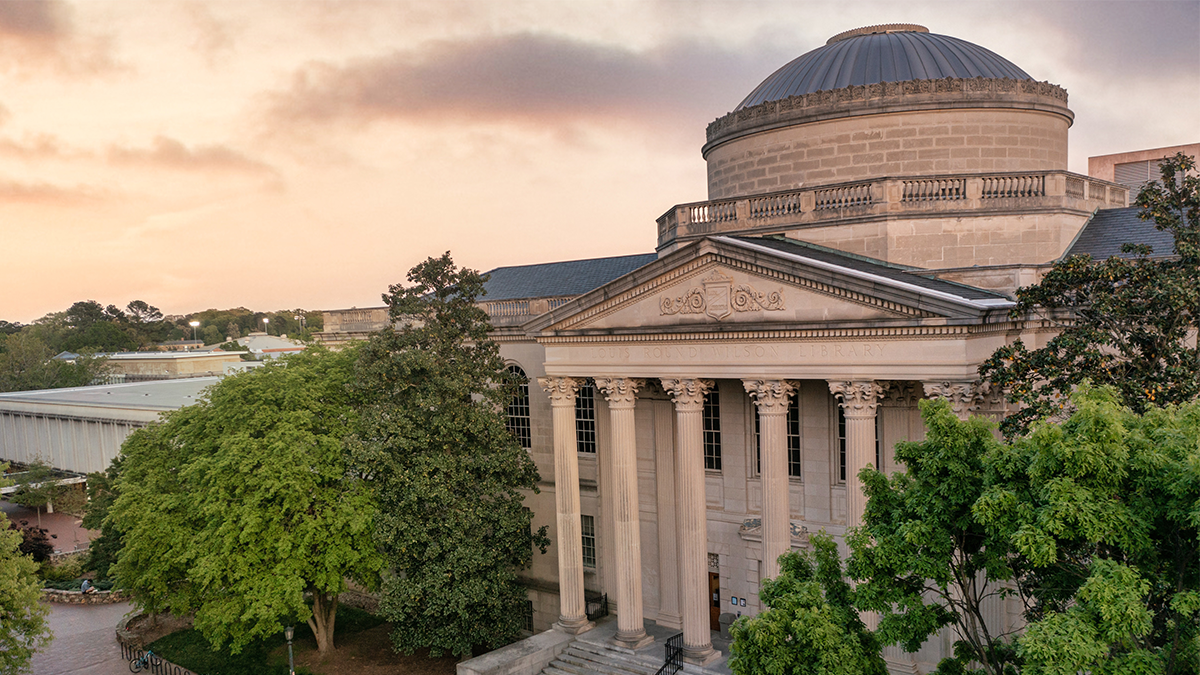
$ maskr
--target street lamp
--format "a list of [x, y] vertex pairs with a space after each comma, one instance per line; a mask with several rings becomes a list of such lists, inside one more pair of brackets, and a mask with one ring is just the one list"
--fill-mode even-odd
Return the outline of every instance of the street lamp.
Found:
[[197, 329], [200, 324], [200, 321], [192, 321], [188, 323], [193, 329], [193, 342], [197, 339], [196, 333]]
[[285, 628], [285, 635], [288, 644], [289, 664], [289, 675], [295, 675], [294, 666], [292, 646], [292, 642], [294, 634], [294, 626], [289, 626]]
[[264, 333], [267, 333], [268, 331], [269, 318], [265, 317], [262, 320], [262, 321], [264, 328]]

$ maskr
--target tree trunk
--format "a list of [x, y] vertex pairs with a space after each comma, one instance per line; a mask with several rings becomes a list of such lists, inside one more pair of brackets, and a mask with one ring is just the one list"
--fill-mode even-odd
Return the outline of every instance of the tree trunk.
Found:
[[331, 653], [334, 649], [334, 630], [338, 601], [338, 595], [312, 590], [313, 603], [312, 612], [312, 617], [308, 620], [308, 624], [316, 639], [319, 653], [323, 656]]

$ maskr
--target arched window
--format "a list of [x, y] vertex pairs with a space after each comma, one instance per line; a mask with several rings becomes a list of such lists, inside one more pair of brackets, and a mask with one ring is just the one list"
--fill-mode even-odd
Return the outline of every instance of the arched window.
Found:
[[517, 383], [507, 408], [507, 426], [522, 448], [531, 449], [531, 431], [530, 398], [528, 379], [523, 369], [516, 365], [509, 365], [508, 370], [513, 376]]

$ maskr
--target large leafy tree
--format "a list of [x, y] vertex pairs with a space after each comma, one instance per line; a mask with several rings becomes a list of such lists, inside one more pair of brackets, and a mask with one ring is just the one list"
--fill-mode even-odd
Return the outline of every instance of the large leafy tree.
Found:
[[533, 545], [546, 546], [545, 532], [531, 533], [531, 512], [523, 506], [524, 491], [536, 491], [538, 476], [533, 462], [506, 427], [502, 413], [509, 398], [508, 375], [496, 344], [488, 338], [489, 322], [475, 300], [483, 294], [484, 278], [475, 271], [457, 268], [448, 254], [419, 264], [408, 273], [409, 286], [393, 285], [384, 297], [401, 328], [381, 331], [365, 345], [358, 369], [357, 387], [367, 399], [356, 449], [358, 463], [376, 485], [380, 504], [377, 539], [393, 573], [384, 580], [381, 612], [396, 626], [392, 636], [395, 648], [406, 653], [426, 646], [433, 652], [469, 656], [475, 646], [497, 647], [516, 638], [521, 628], [527, 594], [517, 581], [516, 572], [530, 564]]
[[1072, 396], [1075, 412], [1061, 424], [1038, 424], [1030, 435], [1010, 445], [997, 446], [985, 460], [987, 488], [973, 509], [977, 519], [994, 538], [1010, 542], [1015, 579], [1025, 599], [1030, 628], [1019, 643], [1030, 673], [1195, 673], [1200, 671], [1200, 412], [1200, 403], [1151, 409], [1140, 416], [1121, 406], [1115, 389], [1083, 386]]
[[20, 391], [81, 386], [88, 384], [107, 370], [106, 359], [84, 353], [72, 361], [55, 359], [53, 351], [33, 330], [24, 330], [7, 336], [0, 337], [0, 391]]
[[109, 515], [123, 542], [115, 569], [117, 579], [146, 608], [195, 612], [195, 624], [217, 647], [228, 644], [235, 653], [254, 638], [277, 633], [286, 622], [308, 621], [322, 653], [331, 650], [339, 595], [349, 578], [374, 587], [382, 561], [371, 538], [376, 510], [371, 492], [350, 469], [344, 439], [356, 421], [349, 386], [355, 349], [334, 353], [316, 349], [225, 380], [209, 390], [207, 400], [167, 415], [164, 422], [134, 433], [123, 447], [123, 461]]
[[[4, 527], [0, 527], [0, 675], [14, 675], [26, 670], [33, 653], [48, 643], [52, 636], [46, 622], [47, 608], [39, 603], [41, 585], [37, 576], [38, 564], [18, 550], [22, 540], [21, 532], [10, 528], [6, 522]], [[0, 477], [7, 468], [7, 464], [0, 464]], [[0, 478], [0, 485], [8, 484]]]
[[776, 578], [765, 580], [758, 596], [767, 610], [752, 618], [744, 617], [733, 623], [730, 631], [732, 636], [730, 667], [735, 675], [775, 675], [783, 673], [802, 675], [886, 675], [887, 671], [876, 636], [866, 629], [852, 603], [853, 591], [843, 577], [836, 544], [829, 535], [823, 532], [812, 536], [813, 551], [798, 553], [791, 552], [780, 557], [781, 572]]
[[1014, 317], [1036, 316], [1056, 324], [1060, 332], [1040, 349], [1030, 350], [1019, 340], [996, 351], [980, 368], [981, 376], [1006, 389], [1021, 409], [1001, 423], [1008, 436], [1023, 432], [1035, 420], [1057, 411], [1067, 400], [1072, 389], [1086, 379], [1116, 388], [1124, 405], [1136, 411], [1192, 400], [1200, 394], [1200, 334], [1188, 336], [1200, 326], [1200, 183], [1193, 158], [1180, 154], [1161, 163], [1161, 180], [1151, 183], [1136, 197], [1141, 219], [1154, 220], [1156, 227], [1174, 235], [1173, 255], [1138, 244], [1126, 244], [1123, 251], [1133, 257], [1114, 257], [1098, 262], [1087, 256], [1074, 256], [1056, 263], [1039, 284], [1018, 290]]
[[899, 644], [908, 651], [917, 651], [927, 638], [945, 626], [952, 626], [959, 637], [953, 658], [941, 666], [948, 674], [974, 661], [989, 675], [1001, 675], [1014, 656], [1010, 637], [986, 623], [985, 603], [1006, 591], [999, 582], [1014, 576], [1007, 555], [1010, 547], [1004, 538], [991, 535], [973, 516], [972, 508], [984, 492], [985, 458], [999, 446], [988, 422], [981, 418], [960, 422], [945, 401], [921, 401], [921, 412], [928, 431], [925, 441], [898, 443], [895, 456], [907, 470], [889, 477], [868, 466], [860, 475], [868, 501], [861, 527], [847, 537], [852, 553], [848, 566], [849, 574], [860, 581], [856, 589], [858, 607], [879, 613], [878, 636], [884, 644]]

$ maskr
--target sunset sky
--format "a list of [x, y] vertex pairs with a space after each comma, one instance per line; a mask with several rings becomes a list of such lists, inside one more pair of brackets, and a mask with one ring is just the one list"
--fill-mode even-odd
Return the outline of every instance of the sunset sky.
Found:
[[995, 50], [1035, 77], [1065, 86], [1076, 121], [1070, 132], [1070, 170], [1086, 174], [1087, 156], [1200, 141], [1200, 2], [852, 2], [504, 0], [332, 1], [0, 1], [0, 319], [27, 322], [86, 298], [120, 306], [140, 298], [170, 314], [225, 307], [326, 309], [380, 305], [380, 294], [417, 261], [450, 250], [458, 263], [484, 271], [497, 266], [648, 252], [655, 248], [655, 219], [674, 204], [706, 198], [704, 163], [699, 153], [707, 123], [727, 112], [773, 70], [851, 27], [894, 22], [917, 23]]

